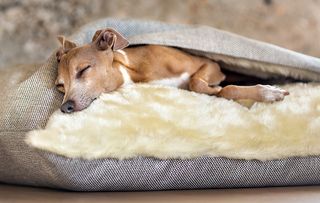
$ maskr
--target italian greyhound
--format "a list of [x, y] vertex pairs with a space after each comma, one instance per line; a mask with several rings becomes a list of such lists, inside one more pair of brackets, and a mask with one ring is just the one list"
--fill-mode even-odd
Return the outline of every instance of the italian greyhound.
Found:
[[195, 56], [178, 49], [170, 47], [157, 45], [149, 45], [130, 47], [127, 39], [114, 29], [108, 28], [102, 30], [98, 30], [94, 35], [91, 43], [82, 46], [78, 46], [64, 37], [59, 35], [58, 39], [62, 46], [57, 52], [56, 56], [58, 63], [58, 75], [56, 81], [56, 86], [64, 95], [61, 111], [65, 113], [70, 113], [83, 110], [87, 107], [102, 93], [107, 93], [115, 90], [122, 86], [132, 83], [144, 83], [161, 84], [180, 88], [184, 88], [194, 92], [217, 96], [232, 100], [247, 99], [253, 100], [259, 102], [270, 102], [281, 101], [289, 93], [285, 90], [268, 85], [241, 86], [233, 85], [229, 85], [222, 87], [220, 83], [229, 78], [221, 70], [218, 63], [203, 57]]

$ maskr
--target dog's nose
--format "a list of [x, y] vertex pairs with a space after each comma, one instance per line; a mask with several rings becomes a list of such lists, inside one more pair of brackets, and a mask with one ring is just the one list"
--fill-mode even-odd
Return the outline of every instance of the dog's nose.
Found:
[[65, 102], [61, 107], [62, 108], [60, 108], [63, 113], [70, 113], [74, 112], [75, 104], [75, 102], [71, 100], [69, 100]]

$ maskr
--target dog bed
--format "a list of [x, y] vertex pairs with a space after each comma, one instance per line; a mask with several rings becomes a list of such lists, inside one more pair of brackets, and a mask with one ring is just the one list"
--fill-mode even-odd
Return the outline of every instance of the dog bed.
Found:
[[[115, 191], [248, 187], [300, 185], [320, 184], [320, 150], [317, 144], [319, 137], [319, 86], [316, 82], [320, 81], [320, 60], [272, 45], [256, 41], [208, 27], [200, 26], [173, 25], [155, 22], [135, 21], [122, 21], [111, 19], [105, 19], [85, 26], [71, 37], [79, 44], [89, 42], [94, 32], [99, 28], [114, 27], [126, 36], [132, 44], [158, 44], [178, 47], [194, 54], [205, 56], [219, 62], [225, 69], [256, 76], [262, 78], [275, 78], [283, 76], [316, 83], [300, 84], [292, 84], [285, 87], [292, 93], [283, 102], [268, 104], [254, 104], [250, 108], [232, 101], [165, 87], [142, 84], [129, 86], [111, 94], [104, 94], [85, 111], [70, 115], [63, 115], [57, 111], [49, 120], [50, 115], [60, 107], [62, 96], [54, 87], [57, 66], [54, 55], [30, 75], [19, 80], [0, 93], [0, 162], [0, 182], [59, 188], [80, 191]], [[9, 78], [1, 78], [4, 82]]]

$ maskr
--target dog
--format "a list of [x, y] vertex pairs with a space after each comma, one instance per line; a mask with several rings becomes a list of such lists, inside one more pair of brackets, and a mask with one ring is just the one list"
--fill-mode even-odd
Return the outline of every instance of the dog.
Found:
[[132, 83], [146, 83], [159, 84], [187, 89], [194, 92], [217, 96], [232, 100], [248, 99], [258, 102], [270, 102], [281, 101], [289, 92], [285, 90], [268, 85], [262, 85], [260, 84], [249, 86], [228, 85], [223, 87], [219, 84], [228, 78], [228, 75], [224, 74], [217, 63], [207, 58], [192, 55], [179, 49], [165, 46], [155, 45], [149, 45], [128, 47], [129, 43], [127, 39], [114, 29], [109, 28], [101, 30], [98, 30], [94, 35], [91, 43], [81, 46], [77, 46], [74, 42], [68, 40], [62, 36], [57, 37], [61, 44], [61, 48], [57, 51], [56, 56], [58, 63], [58, 75], [55, 83], [58, 90], [65, 94], [60, 110], [64, 113], [70, 113], [82, 110], [86, 108], [102, 93], [106, 93], [117, 90], [120, 87]]

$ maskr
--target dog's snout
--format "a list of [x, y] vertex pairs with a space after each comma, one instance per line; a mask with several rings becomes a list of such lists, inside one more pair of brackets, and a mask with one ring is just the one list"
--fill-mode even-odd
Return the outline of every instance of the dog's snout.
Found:
[[61, 107], [61, 111], [64, 113], [70, 113], [74, 112], [75, 108], [75, 102], [71, 100], [69, 100], [65, 102]]

